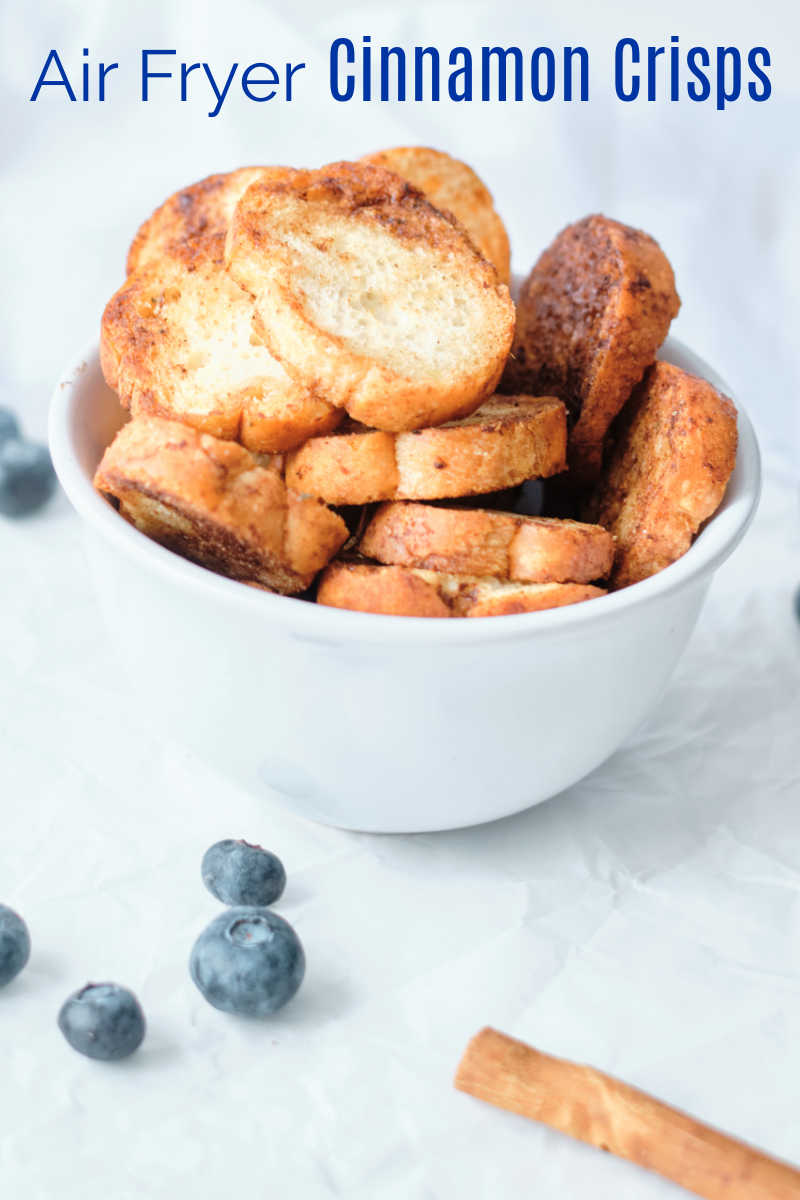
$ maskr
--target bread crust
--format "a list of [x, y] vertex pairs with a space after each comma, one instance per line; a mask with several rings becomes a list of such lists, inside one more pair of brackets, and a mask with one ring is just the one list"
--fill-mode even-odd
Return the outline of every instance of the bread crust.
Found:
[[448, 618], [452, 615], [449, 605], [440, 596], [436, 586], [417, 573], [398, 566], [376, 567], [371, 564], [335, 562], [324, 571], [318, 586], [317, 602], [327, 606], [388, 615]]
[[541, 610], [579, 602], [606, 594], [604, 590], [590, 585], [567, 583], [525, 584], [437, 572], [394, 565], [379, 565], [357, 562], [333, 562], [322, 573], [317, 594], [317, 602], [329, 606], [387, 615], [449, 617], [501, 616]]
[[369, 427], [395, 432], [439, 423], [471, 413], [494, 391], [511, 344], [515, 312], [506, 286], [499, 284], [493, 267], [478, 253], [455, 219], [431, 206], [420, 191], [393, 173], [370, 165], [343, 162], [311, 172], [298, 172], [288, 181], [257, 179], [238, 201], [229, 231], [226, 255], [231, 274], [255, 300], [254, 329], [290, 374], [306, 387]]
[[552, 518], [522, 516], [497, 511], [441, 507], [418, 503], [396, 502], [382, 505], [372, 519], [359, 544], [361, 554], [385, 564], [397, 564], [443, 572], [536, 583], [565, 582], [587, 583], [608, 576], [614, 559], [614, 540], [602, 526]]
[[345, 542], [348, 530], [341, 518], [318, 501], [300, 496], [286, 488], [277, 465], [257, 461], [247, 449], [177, 423], [156, 418], [135, 418], [123, 427], [106, 451], [94, 477], [95, 488], [118, 501], [122, 515], [143, 532], [178, 553], [217, 572], [285, 594], [302, 592]]
[[530, 612], [536, 612], [583, 602], [605, 595], [606, 589], [592, 585], [571, 582], [530, 584], [481, 580], [465, 587], [461, 592], [455, 605], [454, 615], [472, 618], [511, 615]]
[[718, 509], [736, 461], [737, 422], [735, 406], [709, 383], [667, 363], [659, 361], [651, 367], [612, 428], [613, 446], [603, 473], [585, 507], [585, 518], [603, 524], [614, 536], [617, 547], [611, 583], [616, 588], [627, 586], [660, 571], [685, 553], [700, 525]]
[[134, 415], [153, 415], [180, 421], [218, 437], [241, 440], [251, 451], [279, 453], [303, 443], [307, 438], [335, 429], [343, 414], [294, 380], [252, 334], [253, 303], [224, 270], [224, 233], [171, 242], [156, 259], [133, 273], [107, 304], [101, 324], [101, 364], [106, 380]]
[[481, 254], [493, 264], [502, 283], [508, 284], [510, 277], [510, 247], [507, 231], [495, 208], [491, 193], [475, 171], [467, 164], [442, 151], [422, 146], [403, 146], [388, 149], [363, 156], [361, 161], [393, 171], [422, 191], [437, 209], [450, 213], [460, 222]]
[[593, 481], [600, 471], [603, 443], [608, 427], [653, 359], [680, 307], [671, 265], [657, 243], [647, 234], [600, 215], [592, 215], [564, 229], [541, 256], [523, 285], [518, 304], [515, 339], [502, 384], [503, 389], [553, 393], [564, 400], [574, 419], [570, 432], [568, 455], [571, 476], [578, 483]]
[[172, 242], [191, 237], [225, 234], [235, 205], [242, 194], [250, 184], [267, 172], [277, 177], [291, 175], [291, 169], [282, 167], [244, 167], [230, 172], [213, 174], [169, 196], [139, 228], [128, 251], [126, 266], [127, 274], [158, 260]]
[[527, 479], [552, 475], [565, 468], [566, 416], [562, 402], [551, 397], [494, 396], [470, 416], [448, 424], [395, 435], [352, 427], [331, 436], [312, 439], [287, 457], [286, 476], [288, 485], [299, 491], [315, 495], [332, 504], [359, 504], [392, 499], [437, 499], [480, 494], [514, 486]]

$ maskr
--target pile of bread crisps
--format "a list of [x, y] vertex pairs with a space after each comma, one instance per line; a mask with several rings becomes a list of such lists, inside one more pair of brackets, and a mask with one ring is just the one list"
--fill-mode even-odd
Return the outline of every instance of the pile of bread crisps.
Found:
[[129, 250], [126, 281], [105, 307], [100, 354], [105, 378], [130, 414], [98, 466], [94, 484], [138, 530], [194, 562], [246, 584], [340, 608], [417, 617], [472, 617], [523, 613], [589, 600], [652, 575], [680, 557], [721, 501], [736, 458], [735, 407], [708, 383], [655, 358], [680, 305], [670, 264], [652, 237], [603, 216], [591, 216], [565, 228], [535, 263], [514, 306], [509, 290], [510, 241], [487, 188], [469, 166], [440, 151], [412, 146], [310, 170], [257, 166], [210, 177], [169, 197], [140, 228]]

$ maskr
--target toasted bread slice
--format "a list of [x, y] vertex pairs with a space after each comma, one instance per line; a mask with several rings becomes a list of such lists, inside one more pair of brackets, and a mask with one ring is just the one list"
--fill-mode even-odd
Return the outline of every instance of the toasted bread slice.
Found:
[[361, 161], [393, 171], [421, 190], [436, 208], [453, 214], [467, 232], [477, 248], [495, 267], [500, 281], [507, 284], [510, 277], [510, 249], [507, 231], [494, 206], [492, 195], [478, 175], [465, 163], [438, 149], [418, 147], [397, 147], [363, 156]]
[[700, 525], [718, 509], [736, 461], [737, 421], [734, 404], [710, 384], [662, 361], [652, 366], [611, 430], [615, 442], [606, 466], [586, 506], [586, 519], [600, 523], [613, 533], [617, 547], [611, 582], [616, 589], [641, 580], [665, 568], [685, 553]]
[[126, 266], [128, 274], [159, 259], [171, 242], [191, 237], [225, 234], [234, 208], [241, 195], [251, 183], [266, 173], [277, 176], [288, 176], [291, 172], [290, 168], [276, 167], [270, 168], [250, 167], [212, 175], [173, 194], [141, 225], [129, 249]]
[[341, 561], [332, 563], [321, 576], [317, 593], [317, 602], [327, 606], [388, 615], [448, 618], [452, 615], [449, 604], [443, 599], [434, 583], [427, 578], [427, 573], [414, 571], [400, 566], [377, 566], [373, 564]]
[[395, 435], [357, 427], [326, 437], [314, 438], [286, 457], [287, 485], [335, 504], [358, 504], [390, 499], [432, 499], [474, 495], [517, 485], [528, 478], [549, 476], [563, 469], [566, 443], [566, 416], [563, 404], [552, 397], [493, 397], [468, 417], [440, 426]]
[[247, 449], [177, 423], [156, 418], [136, 418], [123, 427], [105, 453], [94, 478], [95, 486], [103, 493], [118, 499], [122, 515], [144, 533], [180, 554], [225, 575], [287, 594], [302, 592], [347, 539], [347, 527], [340, 517], [318, 501], [297, 495], [286, 488], [280, 472], [271, 462], [259, 463]]
[[446, 617], [497, 616], [536, 611], [578, 602], [605, 594], [603, 589], [589, 585], [570, 583], [525, 584], [423, 570], [401, 566], [342, 561], [331, 563], [320, 578], [316, 602], [329, 606], [388, 615]]
[[314, 172], [299, 172], [288, 181], [258, 180], [246, 190], [236, 207], [228, 237], [227, 255], [230, 272], [254, 299], [255, 328], [287, 370], [299, 383], [370, 427], [396, 432], [436, 424], [473, 412], [494, 390], [511, 344], [515, 312], [508, 291], [453, 218], [436, 210], [418, 190], [391, 172], [365, 164], [338, 163]]
[[551, 518], [520, 516], [503, 512], [396, 502], [382, 505], [373, 518], [360, 541], [361, 554], [381, 562], [450, 573], [538, 583], [571, 582], [585, 583], [608, 576], [614, 557], [613, 537], [601, 526]]
[[134, 416], [150, 414], [177, 420], [221, 438], [237, 439], [256, 452], [280, 452], [303, 443], [309, 437], [334, 429], [343, 414], [293, 379], [252, 332], [253, 305], [249, 297], [224, 270], [224, 233], [172, 242], [156, 260], [132, 274], [107, 305], [101, 326], [101, 361], [105, 377]]
[[605, 595], [606, 589], [589, 584], [569, 582], [529, 583], [509, 582], [492, 579], [481, 579], [468, 584], [462, 582], [458, 595], [454, 601], [454, 615], [466, 617], [484, 617], [510, 615], [544, 610], [578, 603]]
[[570, 433], [568, 455], [570, 472], [577, 483], [590, 482], [599, 474], [603, 443], [608, 427], [653, 359], [680, 305], [669, 261], [651, 236], [596, 214], [567, 227], [541, 256], [523, 286], [518, 303], [515, 340], [502, 385], [504, 390], [546, 392], [562, 397], [574, 418]]

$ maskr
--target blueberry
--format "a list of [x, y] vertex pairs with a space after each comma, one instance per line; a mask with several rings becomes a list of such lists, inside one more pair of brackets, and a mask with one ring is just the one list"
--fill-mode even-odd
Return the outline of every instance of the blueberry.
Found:
[[145, 1018], [136, 997], [127, 989], [113, 983], [88, 983], [65, 1000], [59, 1014], [58, 1025], [65, 1038], [74, 1049], [91, 1058], [106, 1061], [115, 1061], [126, 1057], [134, 1052], [142, 1042], [145, 1032]]
[[218, 899], [227, 905], [267, 906], [276, 901], [283, 893], [286, 882], [285, 870], [279, 858], [271, 852], [242, 840], [226, 839], [211, 846], [202, 857], [201, 872], [203, 881], [210, 892]]
[[300, 987], [305, 971], [305, 955], [297, 934], [285, 920], [266, 907], [234, 907], [215, 918], [198, 937], [190, 955], [190, 972], [193, 980], [207, 1001], [222, 1011], [251, 1016], [264, 1016], [274, 1013], [289, 1001]]
[[30, 937], [26, 924], [18, 914], [8, 907], [0, 904], [0, 986], [6, 985], [20, 972], [27, 963], [30, 953]]
[[26, 515], [41, 507], [54, 491], [56, 478], [48, 450], [44, 446], [14, 438], [0, 442], [0, 514], [12, 517]]
[[20, 431], [18, 420], [10, 408], [0, 407], [0, 444], [8, 440], [15, 439], [19, 439]]

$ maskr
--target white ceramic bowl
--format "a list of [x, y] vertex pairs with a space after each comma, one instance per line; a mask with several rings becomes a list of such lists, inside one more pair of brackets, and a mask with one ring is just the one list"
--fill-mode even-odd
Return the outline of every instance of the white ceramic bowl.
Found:
[[[681, 560], [642, 583], [587, 603], [532, 614], [471, 620], [401, 618], [343, 611], [260, 592], [190, 563], [141, 535], [93, 490], [90, 477], [123, 417], [118, 401], [102, 379], [95, 346], [66, 371], [53, 396], [50, 425], [50, 447], [62, 487], [83, 520], [95, 581], [112, 638], [144, 703], [157, 710], [161, 727], [250, 788], [282, 798], [296, 813], [341, 827], [378, 832], [415, 832], [471, 825], [512, 814], [558, 793], [586, 775], [614, 752], [654, 706], [690, 636], [714, 571], [739, 543], [755, 511], [760, 489], [759, 451], [750, 421], [739, 407], [739, 452], [724, 503]], [[662, 356], [730, 391], [708, 366], [672, 339]]]

